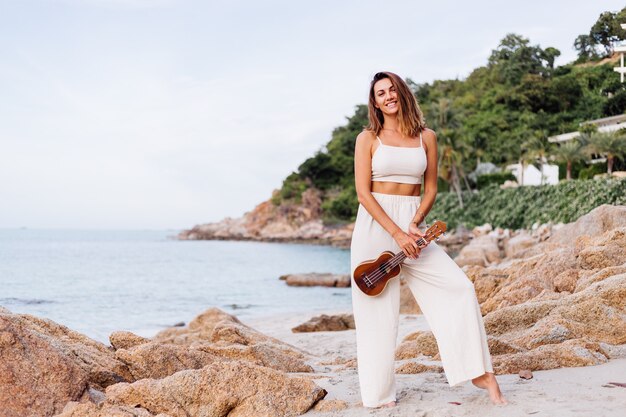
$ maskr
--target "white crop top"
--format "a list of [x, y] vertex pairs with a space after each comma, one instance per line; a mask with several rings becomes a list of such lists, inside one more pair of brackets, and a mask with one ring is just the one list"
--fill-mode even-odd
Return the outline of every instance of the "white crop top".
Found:
[[401, 147], [384, 145], [378, 135], [377, 138], [380, 144], [374, 153], [371, 163], [372, 169], [371, 181], [390, 182], [413, 184], [421, 184], [423, 175], [426, 169], [427, 164], [426, 153], [423, 147], [421, 131], [420, 133], [420, 147]]

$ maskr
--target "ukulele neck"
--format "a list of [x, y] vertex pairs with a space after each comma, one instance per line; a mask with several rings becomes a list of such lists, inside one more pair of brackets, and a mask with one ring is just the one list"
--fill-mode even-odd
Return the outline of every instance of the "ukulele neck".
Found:
[[[401, 251], [393, 256], [388, 262], [390, 262], [393, 268], [394, 267], [398, 265], [403, 262], [406, 257], [407, 257], [403, 251]], [[424, 248], [427, 244], [429, 240], [425, 237], [421, 237], [415, 241], [420, 249]]]

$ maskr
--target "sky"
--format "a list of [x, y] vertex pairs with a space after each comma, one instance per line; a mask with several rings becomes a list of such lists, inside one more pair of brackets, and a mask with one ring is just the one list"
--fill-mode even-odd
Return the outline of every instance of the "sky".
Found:
[[467, 76], [474, 68], [485, 65], [491, 51], [507, 33], [518, 33], [544, 48], [552, 45], [562, 52], [556, 64], [568, 63], [577, 57], [572, 45], [576, 36], [587, 32], [603, 10], [619, 11], [624, 4], [613, 0], [448, 1], [262, 0], [0, 0], [0, 228], [145, 229], [182, 229], [243, 214], [269, 198], [286, 177], [330, 140], [332, 129], [343, 124], [358, 104], [366, 104], [369, 82], [375, 72], [387, 70], [419, 83]]

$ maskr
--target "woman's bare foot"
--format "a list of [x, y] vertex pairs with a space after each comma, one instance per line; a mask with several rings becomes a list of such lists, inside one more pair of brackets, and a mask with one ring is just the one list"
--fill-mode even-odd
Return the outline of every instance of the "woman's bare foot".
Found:
[[391, 402], [381, 405], [380, 408], [388, 408], [395, 407], [396, 405], [396, 401], [391, 401]]
[[500, 404], [504, 405], [508, 404], [507, 400], [504, 397], [500, 390], [499, 386], [495, 377], [493, 373], [488, 372], [477, 378], [472, 379], [472, 383], [479, 388], [486, 389], [493, 404]]

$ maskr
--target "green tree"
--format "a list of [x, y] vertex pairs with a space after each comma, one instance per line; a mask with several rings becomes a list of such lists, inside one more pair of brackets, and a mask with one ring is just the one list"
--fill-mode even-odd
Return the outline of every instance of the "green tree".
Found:
[[578, 62], [586, 62], [592, 60], [596, 60], [600, 58], [599, 54], [596, 51], [596, 44], [595, 39], [591, 36], [587, 34], [581, 34], [575, 39], [574, 44], [574, 48], [578, 53]]
[[553, 151], [557, 161], [564, 162], [567, 164], [566, 171], [566, 179], [569, 180], [571, 179], [572, 164], [575, 162], [585, 160], [587, 155], [581, 142], [578, 138], [576, 138], [560, 144]]
[[[582, 34], [577, 37], [574, 42], [574, 47], [578, 52], [578, 61], [583, 62], [591, 60], [597, 60], [603, 56], [610, 57], [613, 53], [615, 44], [621, 40], [626, 39], [626, 31], [622, 29], [620, 23], [626, 23], [626, 7], [618, 12], [605, 11], [601, 14], [591, 28], [588, 34]], [[604, 54], [600, 53], [603, 49]]]
[[[614, 45], [619, 40], [626, 38], [626, 32], [622, 29], [618, 20], [618, 13], [614, 13], [608, 11], [601, 14], [595, 24], [591, 27], [590, 35], [594, 40], [595, 43], [603, 47], [607, 56], [612, 56]], [[623, 13], [626, 9], [622, 9], [621, 13]]]
[[534, 132], [527, 141], [523, 144], [523, 148], [526, 152], [528, 159], [537, 166], [539, 167], [541, 174], [540, 184], [543, 185], [544, 177], [544, 169], [543, 169], [547, 156], [550, 151], [552, 144], [548, 141], [548, 137], [545, 131], [540, 130]]
[[622, 158], [626, 152], [626, 134], [623, 130], [615, 132], [596, 132], [591, 135], [589, 139], [589, 143], [588, 147], [589, 151], [606, 157], [607, 161], [607, 173], [611, 174], [615, 158]]

